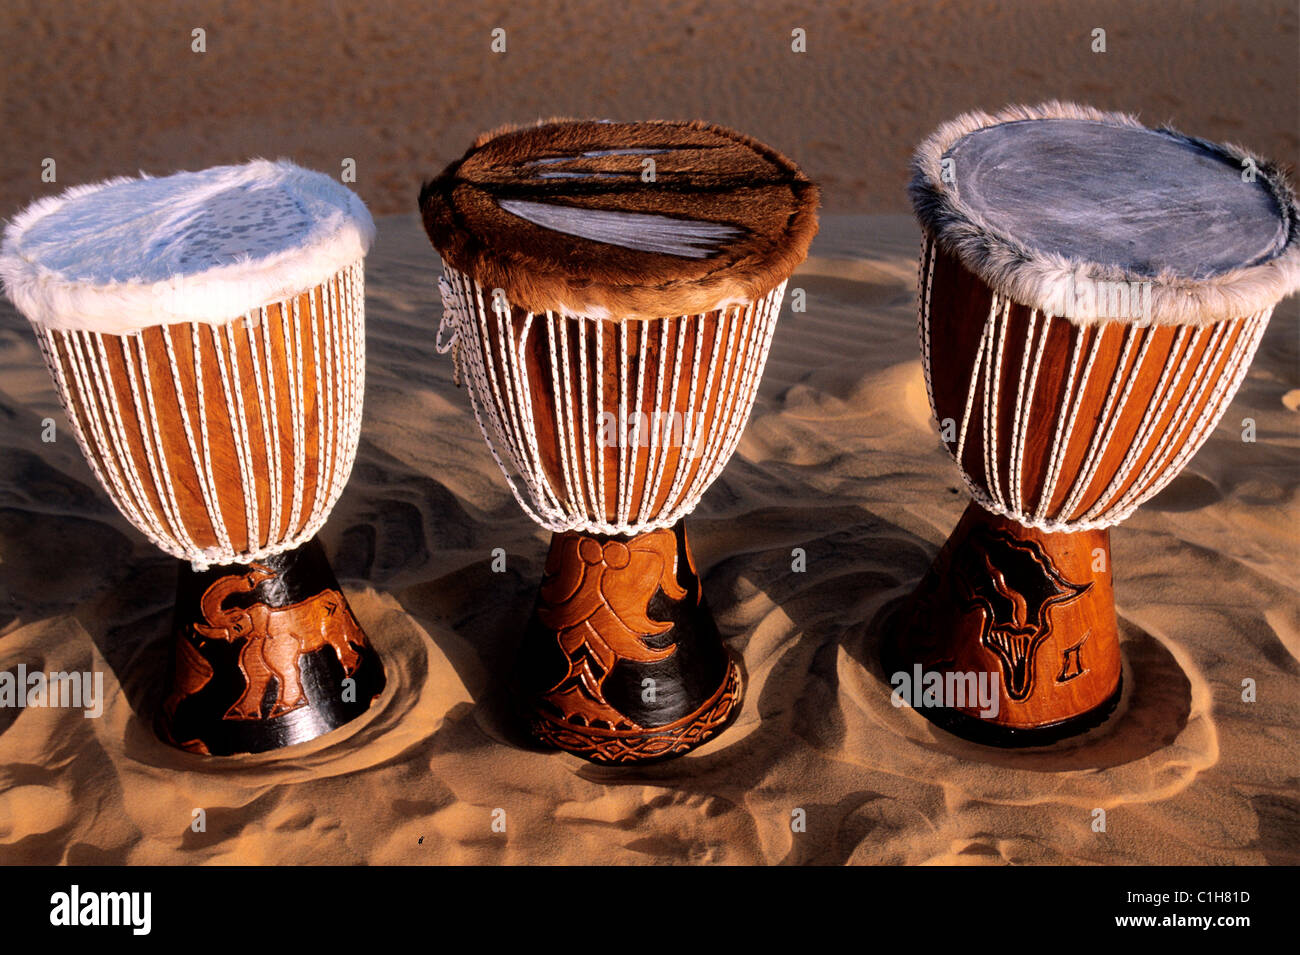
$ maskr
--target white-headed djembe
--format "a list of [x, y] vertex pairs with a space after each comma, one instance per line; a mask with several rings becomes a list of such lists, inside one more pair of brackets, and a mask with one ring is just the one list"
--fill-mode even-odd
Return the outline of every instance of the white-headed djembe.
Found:
[[1053, 102], [1040, 107], [966, 114], [942, 126], [917, 149], [910, 192], [924, 235], [920, 267], [920, 337], [925, 375], [935, 419], [974, 499], [882, 647], [886, 672], [997, 676], [998, 714], [981, 719], [978, 702], [921, 709], [925, 715], [965, 737], [1002, 745], [1036, 744], [1081, 731], [1105, 719], [1119, 697], [1121, 661], [1112, 589], [1108, 530], [1168, 484], [1213, 431], [1250, 364], [1275, 304], [1300, 285], [1296, 201], [1278, 168], [1241, 150], [1143, 126], [1131, 117]]
[[385, 684], [382, 666], [348, 607], [316, 537], [347, 481], [357, 449], [364, 385], [363, 259], [374, 236], [373, 221], [358, 197], [328, 177], [282, 162], [256, 162], [158, 178], [118, 179], [72, 189], [29, 206], [6, 229], [0, 271], [9, 297], [31, 323], [86, 460], [122, 514], [159, 548], [181, 560], [170, 683], [157, 723], [164, 739], [197, 753], [224, 754], [267, 750], [316, 737], [364, 712]]
[[486, 135], [420, 193], [425, 228], [443, 260], [444, 327], [469, 390], [480, 428], [520, 505], [534, 521], [554, 532], [536, 609], [520, 648], [517, 696], [534, 735], [542, 741], [598, 762], [629, 762], [678, 755], [716, 735], [739, 708], [742, 680], [704, 603], [682, 523], [733, 454], [752, 407], [788, 276], [804, 258], [816, 228], [817, 190], [790, 161], [746, 136], [699, 122], [553, 122]]

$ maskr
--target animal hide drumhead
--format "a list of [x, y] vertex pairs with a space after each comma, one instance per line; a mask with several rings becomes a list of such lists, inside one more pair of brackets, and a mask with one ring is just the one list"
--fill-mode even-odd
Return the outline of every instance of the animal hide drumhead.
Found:
[[[1052, 102], [1035, 107], [1011, 106], [995, 114], [967, 113], [941, 126], [916, 151], [910, 190], [916, 213], [929, 236], [996, 292], [1022, 305], [1085, 324], [1109, 320], [1202, 325], [1264, 312], [1300, 286], [1300, 216], [1291, 187], [1279, 167], [1238, 147], [1189, 137], [1169, 128], [1150, 129], [1128, 114], [1106, 113], [1069, 103]], [[1127, 314], [1111, 314], [1105, 305], [1115, 284], [1136, 289], [1144, 306]]]
[[32, 322], [45, 328], [123, 334], [143, 328], [185, 322], [223, 324], [251, 310], [298, 295], [363, 258], [374, 237], [374, 223], [359, 197], [327, 176], [288, 163], [257, 160], [243, 165], [218, 167], [160, 177], [120, 178], [78, 187], [32, 204], [8, 224], [0, 256], [0, 276], [10, 299]]
[[816, 227], [817, 189], [792, 162], [760, 143], [732, 131], [699, 122], [624, 123], [559, 121], [487, 134], [420, 192], [420, 204], [426, 230], [444, 260], [488, 289], [502, 288], [508, 301], [527, 310], [612, 319], [647, 319], [704, 312], [757, 300], [785, 279], [805, 257]]

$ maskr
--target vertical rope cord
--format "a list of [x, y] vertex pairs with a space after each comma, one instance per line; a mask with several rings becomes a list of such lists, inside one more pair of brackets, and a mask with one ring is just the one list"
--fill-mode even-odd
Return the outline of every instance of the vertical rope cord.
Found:
[[[57, 333], [61, 338], [76, 389], [71, 393], [77, 395], [84, 417], [84, 422], [90, 433], [82, 441], [83, 449], [92, 468], [110, 497], [127, 518], [134, 523], [138, 518], [132, 503], [126, 494], [119, 475], [110, 466], [104, 434], [93, 392], [85, 366], [80, 354], [80, 343], [77, 331], [61, 331]], [[78, 436], [82, 437], [81, 424], [74, 413], [69, 416], [77, 423]], [[60, 363], [60, 383], [66, 386]]]
[[[675, 420], [674, 415], [681, 387], [681, 377], [686, 337], [690, 325], [689, 320], [690, 316], [682, 315], [671, 320], [676, 329], [676, 346], [673, 362], [673, 373], [668, 397], [666, 403], [660, 403], [658, 407], [662, 411], [666, 406], [667, 412], [656, 429], [658, 450], [652, 499], [652, 507], [672, 509], [673, 503], [670, 495], [665, 495], [662, 506], [657, 503], [664, 486], [663, 484]], [[684, 424], [678, 433], [684, 435]]]
[[[482, 321], [482, 309], [475, 312], [467, 305], [458, 314], [457, 340], [466, 342], [473, 341], [475, 346], [458, 349], [468, 367], [467, 389], [473, 414], [490, 452], [506, 480], [508, 488], [520, 506], [530, 518], [541, 522], [535, 511], [520, 493], [510, 473], [497, 450], [497, 446], [506, 444], [494, 408], [482, 409], [481, 404], [491, 405], [489, 387], [487, 383], [482, 348], [483, 338], [475, 332], [476, 324]], [[467, 304], [475, 293], [470, 287], [468, 278], [462, 284], [460, 275], [444, 263], [445, 273], [452, 277], [456, 287], [456, 294]], [[494, 442], [485, 423], [485, 414], [499, 440]]]
[[[991, 317], [994, 326], [990, 331], [990, 346], [986, 351], [986, 364], [984, 396], [984, 425], [985, 471], [994, 500], [1005, 507], [998, 464], [999, 407], [1005, 339], [1010, 312], [1011, 302], [1006, 299], [1000, 312], [992, 312]], [[992, 344], [996, 338], [996, 349]]]
[[365, 273], [362, 260], [358, 260], [348, 269], [349, 283], [352, 293], [349, 315], [349, 333], [353, 342], [352, 353], [354, 357], [350, 379], [353, 384], [353, 414], [349, 431], [352, 449], [345, 474], [345, 480], [350, 474], [352, 465], [359, 442], [364, 410], [364, 401], [366, 386], [365, 370], [367, 349], [364, 318]]
[[[683, 452], [668, 476], [666, 434], [674, 422], [663, 406], [676, 410], [687, 334], [693, 330], [697, 342], [710, 315], [688, 316], [660, 321], [660, 352], [654, 365], [649, 361], [651, 329], [619, 329], [617, 370], [609, 380], [594, 375], [592, 367], [605, 367], [607, 355], [602, 320], [546, 312], [551, 385], [558, 398], [553, 413], [559, 464], [554, 480], [565, 485], [562, 498], [542, 464], [522, 348], [513, 347], [501, 359], [516, 387], [496, 388], [496, 373], [486, 368], [483, 325], [466, 327], [468, 311], [456, 303], [481, 301], [482, 288], [444, 262], [445, 316], [453, 325], [452, 341], [466, 344], [469, 392], [476, 422], [513, 495], [529, 517], [548, 529], [627, 534], [670, 525], [693, 508], [703, 490], [720, 471], [739, 437], [739, 423], [748, 417], [758, 385], [746, 372], [762, 366], [767, 354], [782, 286], [745, 312], [754, 328], [744, 338], [763, 336], [763, 349], [737, 346], [741, 313], [729, 313], [714, 340], [700, 392], [703, 348], [695, 347], [681, 435], [684, 449], [703, 449], [692, 458]], [[605, 387], [615, 383], [619, 443], [612, 477], [591, 419], [605, 414]], [[678, 331], [670, 396], [663, 395], [668, 359], [667, 343], [674, 325]], [[649, 423], [649, 448], [644, 481], [638, 475], [643, 417]], [[655, 408], [646, 412], [646, 373], [655, 375]], [[577, 391], [569, 357], [569, 327], [576, 333]], [[527, 450], [519, 454], [498, 454], [498, 443], [508, 448], [512, 434]], [[662, 506], [655, 506], [666, 475], [672, 482]], [[637, 440], [629, 441], [630, 415], [637, 419]], [[613, 477], [614, 498], [606, 497], [606, 478]], [[716, 380], [720, 390], [712, 404], [708, 398]], [[634, 347], [636, 351], [636, 384], [632, 384]], [[711, 406], [714, 420], [704, 421]], [[637, 523], [629, 523], [635, 509]]]
[[352, 293], [343, 309], [340, 324], [343, 339], [346, 343], [347, 364], [344, 393], [348, 410], [346, 429], [343, 433], [343, 453], [338, 475], [331, 497], [331, 508], [341, 494], [352, 472], [360, 442], [366, 384], [366, 342], [364, 296], [365, 278], [363, 260], [358, 260], [346, 272]]
[[[1078, 507], [1083, 495], [1091, 484], [1094, 476], [1104, 456], [1103, 448], [1108, 445], [1123, 408], [1115, 412], [1115, 404], [1121, 392], [1125, 403], [1139, 362], [1130, 370], [1128, 366], [1128, 359], [1139, 331], [1136, 325], [1127, 325], [1123, 331], [1124, 342], [1120, 357], [1113, 372], [1101, 413], [1094, 424], [1091, 437], [1077, 475], [1058, 513], [1058, 518], [1068, 521]], [[1098, 331], [1098, 341], [1103, 333]]]
[[578, 515], [587, 512], [587, 500], [582, 481], [581, 462], [577, 445], [578, 433], [574, 411], [572, 361], [571, 363], [568, 332], [570, 322], [548, 310], [548, 323], [559, 328], [561, 349], [563, 354], [564, 412], [562, 416], [557, 415], [557, 430], [563, 433], [568, 452], [565, 460], [566, 474], [565, 481], [572, 481], [574, 492], [572, 498], [574, 503], [569, 515], [569, 520], [576, 520]]
[[932, 384], [932, 368], [930, 338], [930, 321], [931, 297], [935, 259], [935, 245], [928, 233], [923, 230], [920, 257], [918, 265], [918, 283], [921, 293], [918, 297], [918, 332], [926, 391], [933, 419], [938, 421], [938, 412]]
[[[262, 328], [265, 339], [265, 319], [263, 307], [247, 312], [244, 328], [257, 395], [258, 407], [263, 439], [263, 455], [265, 459], [267, 479], [268, 523], [266, 534], [257, 540], [257, 546], [262, 547], [272, 543], [279, 529], [274, 526], [279, 483], [278, 442], [278, 433], [273, 433], [269, 415], [274, 413], [274, 409], [268, 412], [267, 388], [263, 378], [259, 353], [257, 329]], [[260, 523], [260, 487], [258, 505]]]
[[[1074, 392], [1064, 432], [1058, 432], [1052, 451], [1050, 468], [1045, 493], [1039, 503], [1037, 519], [1043, 519], [1051, 505], [1069, 447], [1073, 439], [1077, 417], [1082, 404], [1103, 337], [1099, 328], [1095, 328], [1092, 333], [1087, 357], [1078, 386]], [[1070, 370], [1070, 382], [1067, 386], [1067, 397], [1073, 384], [1079, 349], [1086, 330], [1080, 327], [1077, 331], [1075, 351]]]
[[582, 434], [583, 462], [585, 466], [580, 475], [587, 479], [589, 513], [593, 512], [599, 515], [599, 520], [604, 521], [603, 498], [603, 487], [598, 490], [594, 483], [594, 472], [592, 458], [592, 446], [595, 442], [590, 425], [590, 411], [591, 400], [588, 363], [587, 332], [589, 320], [579, 315], [577, 322], [579, 348], [578, 353]]
[[[739, 383], [736, 372], [742, 368], [740, 355], [736, 354], [737, 327], [741, 324], [742, 314], [736, 305], [723, 310], [719, 318], [720, 324], [726, 324], [726, 343], [718, 391], [709, 420], [722, 423], [722, 427], [712, 426], [706, 436], [705, 445], [686, 490], [686, 499], [696, 499], [703, 493], [703, 489], [716, 478], [713, 466], [718, 451], [726, 435], [726, 426], [734, 411], [734, 398], [739, 388]], [[702, 416], [708, 412], [710, 388], [706, 393], [701, 411]], [[752, 303], [745, 307], [744, 317], [753, 318]], [[717, 334], [720, 338], [722, 330], [720, 326]]]
[[[153, 394], [143, 333], [139, 332], [121, 338], [138, 420], [149, 422], [149, 431], [142, 434], [152, 477], [169, 527], [163, 536], [193, 548], [194, 544], [183, 523], [173, 488], [167, 462], [166, 449], [163, 443]], [[141, 370], [138, 383], [129, 344], [133, 339], [136, 344]], [[143, 384], [144, 402], [141, 401], [139, 383]]]
[[493, 312], [496, 318], [497, 338], [497, 349], [492, 353], [491, 380], [495, 386], [500, 378], [497, 400], [502, 402], [502, 418], [517, 471], [522, 479], [528, 482], [531, 471], [531, 463], [525, 443], [521, 438], [522, 430], [519, 419], [520, 411], [516, 388], [517, 378], [514, 360], [513, 308], [503, 307], [493, 301]]
[[332, 304], [328, 284], [319, 289], [326, 372], [324, 389], [327, 396], [327, 428], [330, 434], [329, 496], [324, 510], [331, 510], [344, 486], [340, 478], [343, 468], [342, 437], [346, 435], [351, 421], [347, 400], [347, 390], [350, 377], [343, 372], [346, 359], [342, 325]]
[[[159, 400], [143, 332], [121, 336], [123, 368], [115, 371], [101, 333], [38, 331], [38, 341], [83, 454], [117, 508], [156, 546], [201, 570], [214, 563], [244, 563], [299, 546], [318, 530], [342, 484], [331, 479], [336, 464], [350, 468], [356, 445], [340, 456], [336, 444], [337, 426], [324, 423], [324, 416], [337, 417], [332, 409], [321, 409], [318, 399], [317, 424], [322, 433], [318, 463], [319, 496], [302, 528], [283, 527], [284, 499], [277, 498], [280, 470], [275, 372], [265, 307], [220, 326], [192, 323], [189, 332], [194, 364], [194, 393], [198, 416], [192, 415], [170, 325], [158, 329], [170, 375], [186, 450], [172, 453], [163, 438]], [[231, 435], [237, 477], [217, 476], [219, 468], [213, 442], [219, 427], [207, 408], [208, 376], [215, 374]], [[262, 535], [259, 491], [248, 417], [261, 421], [273, 525]], [[303, 401], [308, 391], [302, 367], [301, 340], [294, 352], [298, 369], [286, 368], [297, 432], [295, 446], [298, 467], [304, 466]], [[336, 347], [329, 328], [313, 327], [317, 362], [311, 390], [332, 392], [334, 356], [320, 357], [320, 350]], [[353, 332], [362, 325], [363, 304], [359, 262], [328, 280], [347, 290], [345, 308], [354, 314]], [[234, 548], [221, 506], [220, 492], [229, 495], [242, 491], [247, 546]], [[177, 488], [192, 481], [176, 467], [186, 461], [208, 526], [190, 528], [177, 495]], [[235, 322], [243, 322], [259, 407], [256, 413], [248, 407]], [[363, 374], [360, 340], [352, 357], [353, 379]], [[215, 370], [205, 368], [204, 335], [209, 335]], [[281, 332], [287, 337], [286, 302], [281, 302]], [[70, 378], [59, 355], [60, 340], [67, 352]], [[200, 531], [216, 544], [201, 548], [197, 541]], [[351, 435], [359, 431], [360, 406], [357, 402]], [[131, 442], [137, 431], [143, 452], [138, 457]], [[151, 484], [159, 502], [154, 505], [145, 482]], [[259, 351], [256, 329], [262, 328], [263, 348]], [[134, 423], [128, 422], [126, 408], [135, 412]]]
[[560, 498], [545, 480], [544, 469], [536, 434], [530, 382], [526, 354], [528, 338], [531, 332], [535, 317], [534, 313], [527, 312], [520, 333], [518, 343], [514, 345], [513, 316], [507, 326], [511, 344], [509, 348], [512, 365], [511, 378], [519, 406], [515, 426], [521, 428], [522, 436], [521, 445], [528, 455], [527, 463], [529, 470], [523, 474], [530, 492], [543, 508], [552, 513], [563, 513], [563, 505]]
[[[267, 447], [274, 463], [271, 469], [270, 494], [270, 512], [273, 524], [268, 531], [270, 536], [279, 537], [290, 532], [285, 522], [286, 510], [284, 497], [282, 452], [278, 413], [279, 400], [271, 336], [270, 318], [267, 308], [262, 307], [259, 321], [266, 363], [267, 389], [267, 405], [269, 409], [272, 438]], [[287, 347], [286, 343], [285, 369], [286, 387], [289, 379]], [[277, 308], [283, 329], [283, 302]]]
[[311, 393], [315, 395], [316, 417], [316, 470], [312, 506], [307, 522], [313, 523], [318, 520], [331, 488], [325, 473], [331, 436], [327, 423], [327, 411], [331, 401], [331, 392], [328, 377], [322, 374], [322, 361], [315, 292], [308, 293], [308, 319], [311, 329], [313, 364], [313, 379]]
[[1077, 389], [1075, 385], [1083, 342], [1086, 333], [1085, 329], [1070, 325], [1069, 329], [1072, 337], [1071, 356], [1065, 390], [1066, 400], [1057, 414], [1057, 425], [1050, 448], [1048, 470], [1033, 517], [1036, 521], [1043, 521], [1050, 506], [1069, 441], [1065, 435], [1070, 434], [1083, 393], [1086, 389], [1088, 371], [1091, 367], [1091, 355]]
[[[202, 362], [200, 331], [197, 324], [190, 324], [197, 397], [201, 458], [207, 482], [203, 484], [205, 505], [218, 543], [217, 548], [227, 551], [234, 551], [221, 508], [214, 474]], [[178, 396], [182, 393], [181, 383], [177, 379], [176, 384]]]
[[[1023, 465], [1024, 444], [1032, 411], [1032, 385], [1029, 394], [1031, 398], [1027, 406], [1025, 388], [1031, 357], [1034, 353], [1034, 341], [1037, 327], [1038, 309], [1031, 309], [1027, 325], [1027, 339], [1021, 362], [1021, 369], [1017, 385], [1016, 400], [1013, 416], [1012, 444], [1009, 477], [1009, 492], [1012, 507], [1017, 511], [1023, 510], [1024, 504], [1021, 484]], [[1041, 360], [1042, 342], [1046, 337], [1049, 323], [1044, 319], [1039, 344], [1038, 355]]]
[[[573, 486], [573, 476], [569, 458], [568, 436], [562, 422], [563, 418], [557, 414], [557, 424], [555, 431], [564, 489], [564, 497], [561, 507], [562, 513], [571, 514], [577, 510]], [[556, 327], [552, 319], [552, 313], [548, 311], [545, 325], [549, 352], [549, 366], [551, 374], [551, 392], [557, 403], [564, 392], [561, 385], [561, 373], [558, 363], [556, 343]]]
[[1190, 436], [1164, 470], [1163, 475], [1155, 480], [1144, 494], [1130, 502], [1125, 517], [1147, 500], [1158, 493], [1179, 474], [1190, 458], [1205, 442], [1225, 413], [1247, 372], [1272, 312], [1271, 308], [1245, 319], [1228, 359], [1232, 372], [1218, 377], [1209, 397], [1197, 419]]
[[[1208, 338], [1195, 367], [1190, 370], [1187, 378], [1183, 380], [1181, 371], [1171, 387], [1171, 396], [1181, 388], [1181, 395], [1168, 423], [1159, 435], [1154, 448], [1139, 471], [1137, 477], [1121, 496], [1117, 506], [1122, 509], [1128, 501], [1140, 495], [1145, 487], [1173, 453], [1171, 442], [1190, 422], [1188, 412], [1195, 408], [1208, 383], [1208, 372], [1216, 366], [1227, 341], [1227, 324], [1197, 328], [1188, 347], [1188, 359], [1201, 345], [1203, 338]], [[1213, 348], [1214, 358], [1209, 360]]]
[[[292, 334], [289, 338], [292, 348], [286, 348], [286, 357], [289, 363], [289, 395], [292, 432], [293, 488], [289, 521], [290, 533], [297, 533], [301, 526], [301, 513], [304, 491], [305, 463], [305, 413], [303, 393], [304, 382], [299, 303], [296, 297], [291, 303], [290, 309]], [[280, 309], [282, 323], [289, 324], [285, 319], [284, 310]]]
[[[606, 366], [604, 348], [604, 321], [594, 318], [591, 323], [595, 330], [595, 368], [601, 370], [594, 387], [596, 397], [596, 421], [598, 430], [604, 417], [604, 380], [603, 371]], [[595, 448], [598, 475], [597, 488], [597, 511], [600, 521], [605, 522], [607, 513], [605, 491], [606, 487], [605, 476], [606, 467], [604, 450], [597, 440]]]
[[[102, 333], [85, 332], [87, 343], [94, 342], [94, 350], [90, 352], [90, 364], [94, 370], [94, 379], [101, 398], [112, 444], [112, 450], [119, 469], [132, 496], [132, 501], [141, 520], [148, 524], [150, 530], [157, 537], [164, 535], [165, 531], [158, 522], [156, 513], [145, 491], [128, 438], [114, 377], [112, 373]], [[98, 354], [98, 365], [95, 364], [94, 354]], [[104, 387], [104, 381], [109, 381], [109, 388]]]
[[[642, 493], [637, 512], [636, 523], [644, 522], [652, 512], [658, 495], [658, 483], [655, 479], [656, 460], [662, 444], [662, 419], [653, 417], [648, 423], [649, 427], [646, 474], [642, 486]], [[663, 392], [664, 380], [667, 364], [669, 331], [675, 319], [667, 318], [659, 324], [660, 344], [656, 360], [656, 387], [654, 405], [654, 414], [658, 415], [663, 406]]]
[[[696, 398], [698, 392], [699, 374], [705, 315], [692, 316], [695, 324], [692, 370], [687, 407], [684, 413], [682, 429], [682, 443], [678, 456], [668, 496], [669, 507], [674, 509], [678, 506], [683, 483], [689, 464], [685, 463], [689, 460], [688, 450], [693, 449], [695, 440]], [[706, 385], [704, 395], [707, 396], [711, 387], [712, 371], [716, 357], [718, 339], [715, 334], [708, 367], [709, 381]]]
[[967, 396], [958, 435], [957, 448], [954, 457], [963, 474], [966, 470], [962, 464], [967, 433], [975, 394], [981, 383], [981, 367], [986, 348], [988, 344], [990, 323], [998, 308], [999, 296], [994, 292], [991, 301], [989, 316], [984, 325], [973, 363], [968, 386]]
[[1084, 514], [1084, 519], [1091, 521], [1110, 510], [1110, 504], [1124, 489], [1129, 474], [1140, 458], [1158, 422], [1162, 420], [1171, 394], [1170, 376], [1177, 367], [1179, 377], [1189, 351], [1184, 346], [1188, 331], [1187, 326], [1181, 326], [1175, 334], [1173, 346], [1164, 359], [1161, 372], [1153, 397], [1159, 399], [1155, 414], [1144, 418], [1134, 439], [1121, 462], [1120, 467], [1097, 502]]
[[[256, 493], [250, 465], [251, 452], [248, 445], [246, 424], [243, 415], [242, 393], [238, 397], [239, 412], [236, 418], [235, 398], [225, 363], [220, 332], [217, 328], [209, 326], [208, 330], [211, 336], [223, 394], [225, 399], [240, 480], [241, 496], [244, 502], [245, 522], [245, 549], [251, 549], [257, 546], [258, 530], [256, 523]], [[235, 353], [232, 322], [225, 325], [231, 348], [232, 367], [235, 383], [234, 390], [238, 391], [238, 361]]]
[[703, 492], [720, 474], [735, 452], [757, 396], [757, 390], [766, 353], [761, 347], [762, 343], [770, 344], [775, 321], [780, 309], [786, 285], [784, 281], [773, 294], [747, 306], [745, 325], [747, 330], [742, 346], [744, 350], [743, 363], [738, 359], [736, 364], [740, 381], [730, 389], [733, 398], [724, 414], [726, 426], [723, 438], [712, 458], [696, 496], [701, 496]]

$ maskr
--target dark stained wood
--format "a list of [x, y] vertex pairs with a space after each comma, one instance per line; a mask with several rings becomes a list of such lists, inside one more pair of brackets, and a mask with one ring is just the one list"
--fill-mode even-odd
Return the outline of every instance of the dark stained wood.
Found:
[[717, 735], [738, 711], [742, 694], [740, 670], [723, 645], [702, 593], [682, 522], [672, 530], [662, 529], [630, 537], [567, 532], [553, 536], [537, 604], [519, 653], [516, 694], [531, 733], [542, 742], [599, 763], [633, 763], [679, 756]]
[[213, 756], [265, 751], [313, 739], [363, 714], [386, 685], [383, 668], [335, 580], [320, 544], [314, 539], [299, 548], [246, 565], [225, 565], [197, 573], [181, 562], [175, 613], [175, 632], [168, 693], [156, 721], [164, 740], [192, 752]]

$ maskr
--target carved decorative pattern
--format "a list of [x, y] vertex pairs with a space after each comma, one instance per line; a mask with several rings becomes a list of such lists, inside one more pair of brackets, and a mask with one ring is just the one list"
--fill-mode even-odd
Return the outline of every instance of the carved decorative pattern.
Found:
[[1093, 584], [1076, 584], [1064, 578], [1037, 542], [1017, 539], [1006, 532], [981, 527], [967, 540], [956, 559], [954, 579], [960, 596], [983, 615], [980, 643], [999, 661], [1003, 677], [1003, 687], [1009, 699], [1021, 703], [1032, 695], [1035, 683], [1035, 657], [1038, 649], [1051, 633], [1051, 608], [1079, 599]]
[[1091, 634], [1089, 630], [1077, 643], [1065, 649], [1062, 653], [1062, 668], [1056, 679], [1058, 684], [1067, 682], [1083, 675], [1088, 672], [1088, 668], [1083, 664], [1081, 650]]
[[[205, 591], [199, 604], [203, 622], [194, 624], [193, 635], [200, 647], [206, 640], [242, 641], [238, 665], [245, 679], [245, 690], [222, 717], [231, 720], [260, 720], [286, 714], [309, 704], [299, 672], [299, 657], [327, 647], [333, 650], [347, 676], [353, 675], [361, 661], [358, 650], [368, 645], [364, 634], [338, 590], [327, 589], [307, 599], [284, 606], [272, 606], [259, 602], [247, 607], [226, 608], [223, 603], [233, 595], [253, 592], [262, 582], [274, 578], [276, 573], [255, 562], [247, 573], [217, 578]], [[174, 688], [165, 705], [171, 715], [182, 700], [200, 691], [212, 677], [212, 667], [187, 638], [180, 639]], [[269, 713], [263, 716], [263, 702], [274, 678], [277, 689]]]
[[566, 674], [541, 697], [561, 713], [565, 721], [586, 727], [638, 731], [644, 729], [607, 703], [601, 685], [620, 660], [651, 664], [671, 657], [676, 646], [652, 647], [645, 638], [666, 633], [674, 625], [648, 617], [648, 603], [658, 589], [671, 600], [682, 600], [689, 592], [680, 586], [676, 576], [677, 548], [673, 532], [662, 528], [625, 541], [601, 541], [579, 534], [563, 534], [548, 556], [537, 617], [554, 635], [568, 665]]
[[727, 676], [717, 692], [695, 712], [673, 723], [652, 729], [608, 730], [592, 727], [576, 727], [535, 712], [531, 721], [532, 732], [541, 741], [596, 762], [613, 763], [640, 761], [664, 757], [690, 750], [716, 735], [728, 722], [743, 695], [739, 667], [733, 662], [729, 662]]

